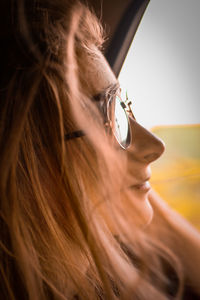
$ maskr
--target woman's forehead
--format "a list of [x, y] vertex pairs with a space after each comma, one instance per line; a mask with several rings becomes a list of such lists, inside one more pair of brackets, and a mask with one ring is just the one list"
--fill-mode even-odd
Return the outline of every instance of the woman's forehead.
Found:
[[88, 55], [82, 56], [81, 60], [80, 61], [80, 74], [82, 78], [82, 82], [84, 86], [84, 89], [87, 89], [87, 92], [92, 95], [95, 95], [105, 90], [110, 86], [118, 82], [114, 74], [105, 58], [102, 53], [98, 50], [96, 50], [94, 54], [95, 55]]

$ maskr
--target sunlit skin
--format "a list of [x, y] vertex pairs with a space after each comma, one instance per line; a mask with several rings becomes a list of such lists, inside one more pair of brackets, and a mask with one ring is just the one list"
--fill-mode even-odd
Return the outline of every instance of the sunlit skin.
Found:
[[[150, 164], [161, 156], [164, 151], [165, 147], [162, 141], [139, 124], [132, 118], [130, 118], [130, 123], [132, 131], [132, 142], [127, 150], [122, 150], [126, 157], [127, 165], [126, 163], [128, 177], [124, 179], [123, 187], [131, 192], [134, 202], [134, 204], [142, 216], [143, 226], [150, 228], [155, 224], [159, 232], [159, 224], [157, 224], [157, 211], [160, 211], [166, 218], [167, 226], [170, 225], [176, 233], [175, 238], [169, 241], [167, 235], [166, 237], [162, 236], [168, 245], [178, 256], [183, 263], [185, 275], [198, 293], [200, 293], [199, 286], [199, 272], [200, 268], [199, 263], [199, 254], [200, 244], [199, 233], [189, 224], [174, 211], [156, 194], [151, 189], [149, 181], [151, 175]], [[99, 50], [97, 57], [85, 55], [83, 60], [80, 60], [81, 64], [82, 83], [90, 96], [100, 93], [108, 88], [112, 84], [117, 82], [116, 78], [109, 66], [106, 60]], [[155, 209], [155, 214], [152, 224], [153, 212], [152, 204]], [[193, 257], [193, 260], [187, 259]]]
[[[129, 179], [124, 179], [125, 187], [131, 191], [135, 200], [135, 205], [139, 212], [141, 213], [144, 224], [150, 223], [153, 215], [152, 207], [147, 199], [151, 188], [149, 182], [150, 177], [151, 175], [150, 164], [161, 156], [164, 151], [164, 143], [154, 135], [140, 125], [132, 118], [130, 118], [130, 123], [132, 131], [132, 142], [128, 149], [123, 151], [127, 158], [127, 174], [132, 175], [127, 177]], [[95, 95], [107, 89], [111, 85], [117, 82], [117, 80], [106, 60], [100, 51], [97, 52], [97, 57], [84, 56], [84, 62], [81, 66], [82, 70], [81, 74], [84, 74], [83, 83], [89, 95]]]

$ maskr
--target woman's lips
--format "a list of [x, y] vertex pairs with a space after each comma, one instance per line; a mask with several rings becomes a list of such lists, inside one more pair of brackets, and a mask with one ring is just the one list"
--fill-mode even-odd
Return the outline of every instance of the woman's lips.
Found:
[[145, 192], [147, 192], [151, 189], [151, 185], [150, 185], [149, 181], [146, 181], [140, 184], [132, 185], [131, 184], [130, 188]]

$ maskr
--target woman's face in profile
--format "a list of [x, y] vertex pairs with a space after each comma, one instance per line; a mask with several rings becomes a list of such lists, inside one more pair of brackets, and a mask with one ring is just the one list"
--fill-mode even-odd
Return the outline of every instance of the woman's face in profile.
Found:
[[[142, 221], [145, 225], [150, 223], [153, 215], [153, 211], [148, 199], [149, 194], [151, 189], [149, 181], [151, 175], [150, 164], [161, 156], [164, 151], [164, 146], [163, 142], [151, 133], [136, 122], [136, 120], [130, 117], [131, 139], [131, 145], [125, 150], [123, 150], [127, 163], [125, 167], [127, 168], [127, 180], [124, 178], [123, 188], [128, 189], [133, 197], [135, 206], [137, 210], [142, 215]], [[84, 87], [90, 95], [94, 96], [105, 91], [112, 85], [117, 83], [117, 80], [105, 58], [100, 51], [97, 50], [97, 57], [85, 55], [82, 59], [85, 60], [81, 64], [81, 73], [84, 77], [83, 81], [84, 83]]]

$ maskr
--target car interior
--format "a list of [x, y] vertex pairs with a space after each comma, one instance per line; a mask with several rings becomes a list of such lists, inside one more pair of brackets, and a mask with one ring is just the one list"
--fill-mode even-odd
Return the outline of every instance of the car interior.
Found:
[[118, 76], [122, 65], [134, 36], [147, 6], [150, 0], [108, 0], [104, 1], [94, 0], [89, 0], [89, 5], [95, 12], [102, 22], [106, 31], [107, 41], [105, 44], [105, 55], [110, 65], [116, 76]]
[[[155, 186], [153, 186], [172, 207], [187, 218], [198, 228], [200, 228], [200, 210], [199, 193], [200, 179], [199, 175], [200, 163], [200, 150], [198, 150], [200, 145], [200, 119], [196, 119], [196, 124], [188, 124], [172, 126], [158, 126], [151, 130], [166, 142], [167, 146], [167, 150], [163, 157], [152, 167], [154, 176]], [[88, 0], [88, 5], [93, 10], [103, 23], [107, 38], [104, 47], [104, 53], [114, 73], [118, 77], [132, 41], [142, 20], [146, 18], [145, 13], [150, 7], [150, 0]], [[176, 21], [179, 27], [183, 27], [181, 33], [183, 37], [188, 27], [187, 18], [190, 23], [193, 15], [197, 12], [196, 22], [198, 22], [198, 12], [199, 4], [193, 7], [185, 1], [181, 9], [178, 3], [172, 8], [178, 16]], [[196, 34], [197, 45], [194, 45], [185, 38], [184, 43], [187, 42], [192, 54], [188, 53], [189, 57], [188, 59], [191, 65], [192, 56], [195, 50], [194, 49], [199, 47], [198, 40], [198, 29], [199, 23], [195, 23], [196, 28], [192, 27], [193, 32], [188, 31], [191, 36]], [[197, 100], [193, 99], [188, 105], [189, 109], [194, 105], [193, 111], [198, 109]], [[184, 56], [181, 68], [186, 68], [188, 62]], [[182, 13], [185, 26], [178, 23]], [[173, 48], [173, 51], [183, 51], [181, 47], [180, 49]], [[156, 55], [159, 55], [159, 49], [155, 48]], [[172, 39], [179, 39], [179, 36], [169, 37]], [[170, 28], [165, 28], [165, 33]], [[159, 28], [159, 22], [155, 25]], [[184, 88], [183, 83], [180, 88]], [[186, 75], [189, 71], [185, 70]], [[178, 112], [181, 116], [182, 111]], [[167, 40], [165, 42], [168, 48]], [[191, 19], [188, 18], [190, 13]], [[162, 72], [166, 72], [165, 68]], [[144, 74], [147, 71], [143, 70]], [[188, 97], [190, 98], [191, 91]], [[167, 54], [169, 59], [171, 57]], [[135, 77], [137, 77], [137, 70]]]

